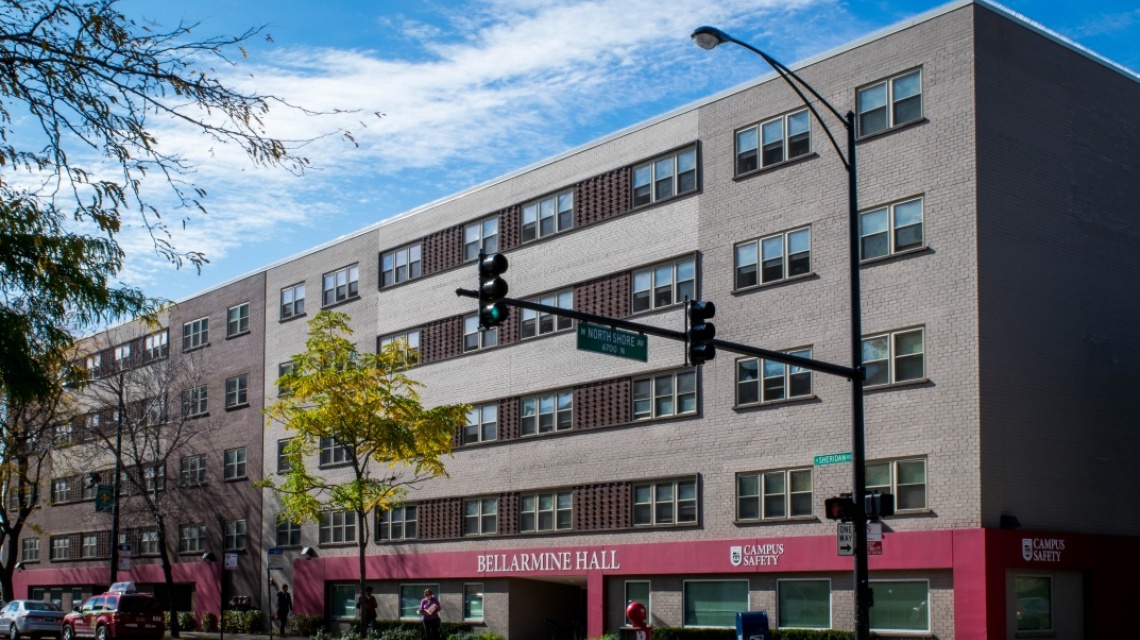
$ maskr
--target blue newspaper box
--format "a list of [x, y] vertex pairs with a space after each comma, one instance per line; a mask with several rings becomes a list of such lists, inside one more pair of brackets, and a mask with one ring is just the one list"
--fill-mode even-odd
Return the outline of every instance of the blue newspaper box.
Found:
[[766, 611], [750, 611], [748, 612], [738, 612], [736, 618], [736, 634], [737, 640], [770, 640], [769, 629], [768, 616]]

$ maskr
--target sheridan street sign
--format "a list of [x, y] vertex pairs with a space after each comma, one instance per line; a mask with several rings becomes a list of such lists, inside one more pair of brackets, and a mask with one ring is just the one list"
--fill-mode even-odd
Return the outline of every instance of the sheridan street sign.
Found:
[[647, 339], [646, 335], [614, 329], [604, 326], [579, 321], [577, 332], [577, 349], [646, 362], [648, 358]]
[[816, 456], [814, 458], [814, 466], [820, 466], [841, 463], [847, 463], [852, 461], [852, 452], [841, 452], [843, 453], [838, 453]]

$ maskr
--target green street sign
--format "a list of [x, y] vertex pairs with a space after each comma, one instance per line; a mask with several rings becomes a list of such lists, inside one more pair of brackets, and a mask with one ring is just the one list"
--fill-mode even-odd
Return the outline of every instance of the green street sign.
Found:
[[613, 329], [606, 326], [592, 324], [579, 321], [577, 332], [577, 349], [646, 362], [648, 358], [647, 335]]
[[816, 456], [814, 458], [814, 466], [820, 466], [841, 463], [847, 463], [852, 461], [852, 452], [842, 452], [838, 453]]
[[114, 490], [112, 486], [98, 485], [95, 498], [95, 506], [96, 512], [113, 512]]

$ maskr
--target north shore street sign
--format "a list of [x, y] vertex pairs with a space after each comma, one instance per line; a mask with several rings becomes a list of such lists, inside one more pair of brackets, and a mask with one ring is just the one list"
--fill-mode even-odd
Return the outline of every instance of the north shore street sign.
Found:
[[648, 358], [647, 335], [624, 331], [600, 325], [592, 324], [580, 321], [577, 330], [577, 349], [646, 362]]

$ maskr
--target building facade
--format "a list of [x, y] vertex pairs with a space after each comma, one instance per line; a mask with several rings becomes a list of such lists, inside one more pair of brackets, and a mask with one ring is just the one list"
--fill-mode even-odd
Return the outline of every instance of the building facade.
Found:
[[[685, 298], [715, 301], [718, 338], [837, 363], [850, 361], [847, 177], [823, 129], [780, 77], [769, 76], [269, 267], [252, 278], [263, 285], [249, 314], [262, 361], [223, 359], [217, 380], [249, 371], [251, 407], [274, 402], [278, 377], [304, 345], [307, 318], [325, 307], [348, 313], [362, 350], [402, 337], [419, 350], [424, 404], [467, 403], [473, 407], [446, 466], [451, 477], [423, 483], [400, 509], [374, 515], [368, 526], [367, 580], [378, 596], [381, 618], [413, 618], [424, 587], [441, 595], [445, 620], [469, 622], [509, 638], [596, 636], [623, 626], [626, 602], [643, 601], [653, 626], [732, 626], [736, 611], [767, 610], [774, 626], [851, 629], [854, 612], [852, 559], [839, 555], [835, 523], [824, 516], [824, 499], [851, 490], [852, 394], [843, 378], [723, 352], [701, 367], [686, 366], [683, 345], [651, 337], [646, 362], [578, 351], [575, 322], [518, 309], [495, 331], [478, 330], [474, 302], [453, 292], [475, 286], [478, 251], [506, 254], [511, 296], [682, 331]], [[1116, 505], [1140, 488], [1130, 463], [1140, 452], [1136, 408], [1129, 395], [1140, 373], [1140, 345], [1132, 327], [1140, 309], [1130, 283], [1140, 264], [1132, 245], [1137, 235], [1140, 78], [993, 4], [960, 1], [796, 66], [796, 72], [837, 108], [856, 112], [868, 488], [893, 494], [895, 515], [884, 518], [871, 558], [872, 630], [909, 637], [1008, 638], [1032, 631], [1063, 638], [1111, 638], [1129, 628], [1140, 517]], [[267, 492], [249, 503], [247, 557], [263, 576], [269, 547], [280, 550], [280, 578], [294, 586], [296, 609], [344, 626], [354, 617], [357, 536], [365, 529], [351, 514], [330, 514], [322, 523], [276, 524], [277, 497]], [[278, 473], [284, 428], [243, 422], [249, 478]], [[182, 306], [223, 310], [224, 286]], [[341, 461], [331, 441], [314, 465], [334, 475]]]

